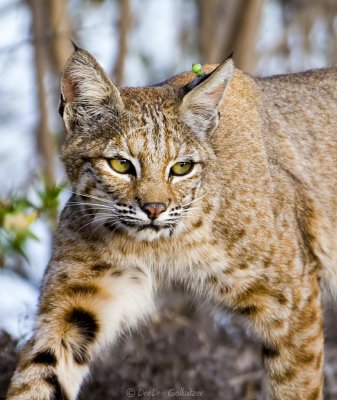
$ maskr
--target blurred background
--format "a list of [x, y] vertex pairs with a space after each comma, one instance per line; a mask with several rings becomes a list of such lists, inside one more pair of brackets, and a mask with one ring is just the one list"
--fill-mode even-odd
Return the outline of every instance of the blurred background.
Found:
[[[74, 0], [0, 0], [0, 256], [0, 329], [8, 333], [17, 340], [23, 341], [30, 335], [42, 276], [49, 257], [58, 212], [69, 196], [65, 176], [59, 157], [59, 150], [64, 138], [63, 124], [57, 113], [58, 106], [60, 73], [72, 50], [70, 39], [96, 57], [117, 85], [144, 85], [161, 81], [172, 75], [191, 68], [191, 63], [220, 63], [233, 51], [236, 67], [258, 76], [291, 72], [337, 64], [337, 0]], [[216, 358], [203, 335], [207, 331], [204, 319], [199, 320], [193, 307], [176, 296], [170, 303], [173, 309], [158, 314], [151, 329], [153, 337], [138, 354], [138, 367], [143, 356], [164, 341], [166, 347], [181, 334], [190, 337], [192, 330], [196, 341], [194, 355], [208, 365], [203, 357]], [[224, 351], [232, 367], [236, 361], [248, 369], [248, 377], [234, 382], [234, 388], [244, 383], [246, 388], [232, 395], [250, 399], [258, 398], [261, 377], [260, 364], [254, 365], [257, 345], [251, 343], [253, 356], [240, 357], [232, 348], [241, 348], [250, 341], [231, 318], [217, 317], [216, 325], [225, 330], [231, 345]], [[163, 330], [166, 322], [174, 320], [175, 331], [168, 336]], [[184, 382], [191, 378], [204, 382], [199, 375], [184, 377]], [[130, 342], [126, 350], [132, 353], [137, 344]], [[330, 376], [337, 378], [337, 367], [331, 367]], [[337, 398], [336, 384], [330, 391]], [[216, 392], [203, 398], [216, 399]], [[223, 382], [213, 370], [213, 379]], [[254, 391], [246, 382], [252, 379]], [[178, 371], [175, 378], [170, 375], [177, 386]], [[332, 352], [337, 361], [336, 347]], [[233, 398], [228, 388], [228, 400]], [[10, 353], [15, 358], [14, 346]], [[219, 368], [226, 368], [220, 361]], [[120, 398], [120, 394], [108, 398]], [[137, 369], [129, 374], [140, 373]], [[190, 347], [183, 345], [184, 351]], [[206, 353], [200, 353], [202, 347]]]

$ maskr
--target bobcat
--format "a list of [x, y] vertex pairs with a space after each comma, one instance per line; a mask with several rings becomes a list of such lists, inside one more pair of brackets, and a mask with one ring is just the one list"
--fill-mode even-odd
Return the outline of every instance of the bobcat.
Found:
[[218, 66], [205, 66], [202, 78], [187, 72], [152, 87], [117, 89], [96, 61], [87, 51], [76, 48], [66, 66], [62, 77], [60, 113], [63, 117], [67, 133], [63, 154], [64, 164], [73, 189], [73, 195], [62, 212], [50, 262], [45, 275], [34, 335], [23, 351], [6, 398], [20, 400], [75, 399], [92, 360], [120, 334], [145, 320], [155, 308], [156, 297], [174, 282], [182, 283], [192, 296], [206, 298], [213, 305], [232, 310], [245, 317], [263, 343], [263, 357], [268, 379], [268, 398], [275, 400], [322, 400], [323, 380], [323, 326], [321, 293], [336, 295], [337, 286], [337, 67], [296, 74], [255, 79], [235, 68], [231, 58]]

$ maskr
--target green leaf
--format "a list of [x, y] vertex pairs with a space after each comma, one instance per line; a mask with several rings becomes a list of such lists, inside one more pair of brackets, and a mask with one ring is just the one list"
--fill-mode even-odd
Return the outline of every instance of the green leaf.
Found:
[[29, 263], [25, 248], [30, 240], [38, 241], [39, 239], [30, 229], [31, 224], [37, 219], [43, 217], [49, 222], [53, 229], [56, 224], [56, 217], [59, 204], [59, 196], [62, 190], [66, 187], [66, 183], [62, 183], [58, 185], [50, 186], [43, 182], [42, 189], [35, 189], [39, 201], [37, 205], [33, 203], [24, 195], [20, 196], [14, 195], [8, 196], [8, 199], [0, 199], [0, 268], [5, 265], [7, 256], [18, 256], [22, 257]]

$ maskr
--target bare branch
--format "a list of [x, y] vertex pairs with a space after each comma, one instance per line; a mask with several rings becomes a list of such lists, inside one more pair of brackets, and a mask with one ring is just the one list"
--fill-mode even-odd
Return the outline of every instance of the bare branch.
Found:
[[[48, 115], [46, 90], [44, 84], [44, 79], [47, 71], [46, 60], [46, 52], [43, 44], [37, 42], [34, 47], [35, 63], [36, 79], [39, 110], [40, 112], [38, 125], [36, 133], [36, 143], [37, 149], [43, 169], [43, 173], [48, 184], [51, 186], [55, 183], [54, 160], [55, 152], [55, 146], [54, 139], [49, 130], [48, 123]], [[32, 20], [32, 35], [34, 39], [42, 37], [47, 29], [45, 25], [47, 20], [45, 13], [44, 0], [27, 0], [31, 10]]]
[[121, 85], [123, 81], [124, 68], [125, 60], [127, 53], [127, 46], [129, 33], [132, 26], [132, 16], [131, 9], [130, 0], [119, 0], [120, 13], [119, 28], [119, 50], [116, 63], [114, 69], [113, 74], [116, 85]]

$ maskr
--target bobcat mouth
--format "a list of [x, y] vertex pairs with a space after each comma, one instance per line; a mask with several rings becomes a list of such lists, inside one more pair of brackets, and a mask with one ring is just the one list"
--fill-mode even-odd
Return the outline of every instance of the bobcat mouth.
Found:
[[143, 231], [141, 230], [151, 229], [157, 232], [163, 229], [169, 229], [173, 230], [175, 226], [175, 224], [167, 224], [155, 225], [152, 221], [152, 223], [146, 225], [142, 225], [137, 227], [137, 231]]
[[164, 229], [169, 229], [173, 231], [177, 223], [155, 224], [155, 221], [151, 221], [151, 222], [146, 224], [140, 223], [133, 221], [126, 221], [120, 218], [119, 222], [119, 226], [114, 223], [109, 222], [111, 221], [105, 223], [104, 226], [108, 229], [112, 231], [120, 230], [121, 228], [134, 229], [138, 232], [140, 232], [146, 230], [151, 230], [157, 232], [158, 232]]

